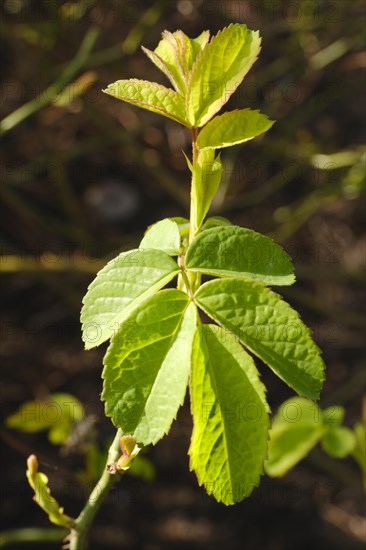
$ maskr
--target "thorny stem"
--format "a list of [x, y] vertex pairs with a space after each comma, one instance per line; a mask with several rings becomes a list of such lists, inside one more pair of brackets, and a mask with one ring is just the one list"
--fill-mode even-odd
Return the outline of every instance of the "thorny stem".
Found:
[[75, 528], [70, 532], [69, 539], [69, 546], [70, 550], [86, 550], [87, 541], [90, 528], [96, 514], [111, 488], [120, 478], [120, 473], [113, 475], [107, 470], [107, 466], [111, 463], [116, 462], [121, 453], [120, 448], [120, 443], [122, 432], [119, 428], [109, 449], [108, 454], [107, 462], [102, 475], [92, 491], [86, 504], [76, 521]]

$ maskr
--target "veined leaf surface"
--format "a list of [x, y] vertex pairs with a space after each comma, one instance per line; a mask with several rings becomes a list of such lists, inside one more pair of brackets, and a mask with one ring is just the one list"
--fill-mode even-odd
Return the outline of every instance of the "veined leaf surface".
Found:
[[105, 402], [106, 415], [111, 417], [115, 425], [144, 445], [155, 443], [168, 432], [180, 406], [183, 402], [189, 377], [192, 342], [196, 328], [196, 307], [187, 294], [175, 289], [166, 289], [156, 294], [134, 311], [112, 340], [105, 357], [103, 374], [104, 384], [102, 398]]
[[299, 394], [312, 399], [318, 399], [324, 378], [324, 364], [321, 358], [319, 349], [312, 340], [310, 331], [302, 322], [297, 312], [293, 309], [276, 294], [259, 282], [235, 278], [227, 278], [210, 281], [201, 286], [196, 293], [195, 298], [198, 304], [209, 316], [238, 337], [246, 347], [261, 359], [283, 380]]
[[198, 329], [195, 337], [192, 358], [192, 371], [190, 389], [194, 428], [189, 452], [190, 456], [190, 467], [196, 472], [200, 485], [204, 485], [208, 493], [224, 504], [233, 504], [250, 495], [254, 487], [258, 485], [260, 476], [263, 472], [263, 462], [266, 457], [268, 434], [268, 408], [265, 398], [265, 392], [252, 359], [232, 336], [219, 327], [212, 325], [204, 325]]
[[172, 119], [181, 124], [190, 127], [186, 119], [184, 101], [182, 96], [175, 91], [153, 82], [135, 79], [120, 80], [108, 86], [104, 91], [107, 94], [129, 103]]
[[291, 285], [295, 280], [292, 263], [290, 258], [283, 249], [269, 238], [251, 230], [235, 226], [220, 226], [203, 231], [193, 240], [188, 249], [186, 259], [186, 265], [187, 269], [197, 272], [214, 275], [221, 277], [242, 277], [259, 280], [268, 284], [279, 285]]
[[134, 250], [122, 253], [105, 266], [90, 285], [83, 301], [83, 307], [81, 313], [84, 347], [88, 349], [99, 345], [118, 332], [120, 325], [133, 310], [137, 306], [149, 296], [166, 285], [180, 271], [176, 262], [169, 256], [163, 252], [156, 250]]
[[189, 122], [193, 125], [200, 127], [204, 125], [220, 110], [237, 88], [257, 58], [260, 50], [260, 38], [258, 32], [250, 31], [244, 24], [231, 24], [215, 35], [197, 58], [192, 68], [187, 95], [187, 113]]
[[155, 249], [160, 250], [170, 255], [174, 256], [179, 254], [181, 238], [179, 224], [174, 220], [167, 218], [156, 223], [149, 227], [142, 240], [139, 247], [141, 249]]
[[219, 148], [228, 147], [248, 141], [265, 132], [272, 126], [274, 122], [268, 119], [268, 117], [256, 110], [246, 109], [231, 111], [220, 115], [209, 121], [199, 134], [197, 141], [198, 149], [209, 148]]

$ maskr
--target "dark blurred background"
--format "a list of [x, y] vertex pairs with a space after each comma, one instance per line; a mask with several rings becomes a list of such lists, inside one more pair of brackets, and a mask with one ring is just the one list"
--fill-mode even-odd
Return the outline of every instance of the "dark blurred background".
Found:
[[[365, 54], [361, 52], [365, 18], [365, 3], [361, 0], [248, 1], [182, 0], [147, 2], [139, 0], [1, 0], [1, 181], [2, 385], [0, 394], [3, 416], [1, 430], [2, 460], [1, 500], [3, 528], [48, 527], [47, 517], [34, 503], [25, 476], [25, 459], [36, 452], [56, 494], [70, 515], [78, 514], [94, 482], [92, 471], [86, 479], [80, 475], [86, 460], [82, 444], [68, 449], [51, 445], [44, 433], [26, 434], [7, 428], [4, 420], [24, 402], [64, 391], [77, 397], [88, 411], [86, 437], [101, 458], [114, 430], [100, 405], [102, 348], [84, 353], [80, 335], [79, 316], [82, 297], [97, 270], [113, 255], [138, 245], [146, 226], [164, 217], [188, 215], [189, 175], [181, 150], [189, 154], [190, 134], [172, 122], [105, 96], [101, 90], [117, 79], [133, 77], [167, 82], [142, 53], [140, 44], [154, 50], [164, 29], [181, 29], [191, 37], [208, 28], [212, 33], [232, 22], [241, 22], [262, 34], [262, 54], [226, 108], [256, 107], [277, 121], [271, 131], [246, 145], [224, 150], [225, 175], [211, 213], [227, 216], [235, 223], [262, 232], [280, 242], [294, 259], [298, 281], [295, 287], [280, 292], [301, 314], [324, 353], [328, 374], [320, 402], [321, 406], [344, 405], [346, 426], [361, 420], [365, 307], [364, 274], [366, 247], [364, 220], [365, 150], [363, 146], [365, 114]], [[281, 480], [265, 479], [250, 499], [228, 509], [206, 496], [189, 469], [187, 453], [192, 425], [187, 401], [168, 436], [144, 454], [156, 470], [153, 482], [127, 476], [109, 496], [92, 529], [90, 548], [159, 550], [188, 548], [273, 550], [332, 549], [360, 549], [365, 541], [361, 479], [354, 461], [329, 459], [318, 450]], [[263, 365], [259, 365], [273, 411], [293, 393]]]

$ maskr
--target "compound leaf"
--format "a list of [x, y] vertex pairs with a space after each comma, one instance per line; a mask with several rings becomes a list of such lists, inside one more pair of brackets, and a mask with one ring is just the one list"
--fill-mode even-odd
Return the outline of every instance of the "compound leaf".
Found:
[[176, 289], [166, 289], [156, 294], [136, 309], [122, 326], [120, 331], [112, 340], [105, 357], [103, 374], [104, 384], [102, 398], [105, 402], [106, 415], [111, 417], [115, 425], [144, 445], [155, 443], [168, 432], [185, 395], [190, 369], [190, 360], [193, 337], [196, 329], [196, 307], [189, 299], [188, 295]]
[[237, 88], [257, 58], [260, 50], [260, 40], [259, 33], [248, 30], [244, 24], [232, 24], [216, 34], [198, 56], [192, 68], [187, 93], [187, 113], [189, 122], [193, 125], [199, 127], [203, 126], [220, 110]]
[[169, 255], [175, 256], [179, 254], [181, 239], [179, 224], [175, 221], [167, 218], [156, 223], [149, 227], [142, 240], [139, 247], [141, 249], [156, 249], [164, 252]]
[[81, 313], [82, 330], [86, 350], [99, 345], [118, 331], [121, 323], [139, 304], [149, 296], [166, 285], [180, 271], [177, 263], [169, 256], [163, 252], [156, 250], [134, 250], [122, 253], [105, 266], [90, 285], [83, 301], [83, 307]]
[[283, 249], [269, 238], [253, 231], [236, 226], [220, 226], [203, 231], [193, 240], [187, 251], [186, 262], [187, 269], [194, 271], [221, 277], [226, 277], [230, 276], [257, 279], [268, 284], [279, 285], [291, 285], [295, 280], [292, 263], [290, 258]]
[[235, 278], [212, 280], [201, 286], [196, 293], [195, 298], [199, 306], [212, 318], [239, 338], [245, 346], [261, 359], [283, 380], [299, 394], [312, 399], [317, 399], [324, 379], [324, 364], [321, 358], [319, 350], [311, 338], [310, 330], [303, 324], [297, 312], [293, 309], [276, 294], [259, 282]]
[[208, 123], [201, 131], [197, 140], [197, 144], [200, 149], [207, 148], [219, 148], [232, 146], [250, 140], [259, 135], [267, 131], [274, 123], [265, 115], [256, 110], [246, 109], [242, 110], [237, 110], [225, 113], [216, 117]]
[[131, 79], [127, 80], [120, 80], [111, 84], [103, 91], [107, 94], [129, 103], [167, 117], [175, 121], [188, 127], [190, 126], [186, 119], [184, 101], [182, 96], [173, 90], [156, 83], [137, 79]]
[[217, 500], [227, 505], [240, 501], [247, 497], [258, 484], [263, 470], [263, 462], [266, 457], [268, 434], [268, 408], [265, 398], [265, 392], [252, 359], [235, 340], [233, 336], [226, 333], [219, 327], [211, 325], [204, 325], [198, 329], [195, 337], [192, 355], [192, 371], [190, 389], [194, 428], [189, 452], [191, 469], [195, 470], [200, 485], [204, 485], [208, 493], [213, 495]]

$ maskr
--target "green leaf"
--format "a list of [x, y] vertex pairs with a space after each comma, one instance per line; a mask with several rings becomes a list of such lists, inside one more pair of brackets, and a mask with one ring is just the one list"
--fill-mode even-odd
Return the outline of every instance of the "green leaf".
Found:
[[[156, 442], [168, 432], [180, 406], [183, 402], [189, 377], [191, 348], [196, 325], [196, 307], [189, 299], [188, 295], [175, 289], [167, 289], [158, 293], [136, 309], [112, 340], [105, 357], [103, 374], [104, 384], [102, 398], [105, 402], [106, 415], [111, 417], [114, 424], [122, 429], [124, 433], [133, 435], [137, 442], [145, 445]], [[131, 336], [131, 327], [135, 328]]]
[[[180, 30], [173, 33], [166, 31], [163, 32], [163, 38], [154, 52], [142, 47], [143, 51], [150, 59], [168, 78], [179, 93], [185, 96], [185, 91], [186, 87], [185, 83], [192, 65], [194, 57], [194, 46], [191, 40]], [[197, 48], [196, 43], [195, 48]]]
[[187, 251], [186, 262], [187, 269], [194, 271], [221, 277], [234, 276], [260, 280], [268, 284], [279, 285], [291, 285], [295, 280], [291, 259], [282, 248], [267, 237], [253, 231], [236, 226], [222, 226], [203, 231], [193, 240]]
[[231, 226], [233, 225], [231, 221], [224, 217], [218, 216], [212, 216], [214, 217], [207, 218], [202, 228], [202, 231], [213, 228], [213, 227], [226, 226]]
[[156, 83], [137, 79], [130, 79], [128, 80], [120, 80], [111, 84], [103, 91], [107, 94], [129, 103], [172, 119], [181, 124], [190, 127], [186, 119], [184, 102], [183, 97], [173, 90]]
[[155, 66], [165, 74], [178, 93], [181, 93], [180, 82], [176, 78], [171, 70], [161, 57], [154, 52], [143, 46], [141, 46], [142, 50], [147, 56], [155, 65]]
[[210, 31], [207, 30], [202, 32], [199, 36], [193, 39], [190, 39], [192, 45], [193, 53], [193, 57], [192, 61], [194, 62], [199, 54], [201, 53], [206, 46], [209, 41], [210, 37]]
[[177, 57], [181, 73], [183, 76], [185, 82], [187, 81], [190, 70], [192, 66], [193, 60], [193, 46], [191, 41], [186, 34], [179, 30], [170, 35], [174, 38], [176, 46], [176, 57]]
[[156, 49], [152, 51], [142, 46], [143, 51], [149, 58], [168, 78], [178, 93], [185, 97], [186, 91], [186, 82], [193, 63], [198, 56], [207, 44], [210, 35], [209, 31], [204, 31], [197, 37], [191, 40], [180, 30], [173, 33], [166, 31], [163, 32], [163, 37]]
[[185, 95], [186, 87], [184, 77], [181, 70], [177, 53], [177, 43], [173, 34], [167, 31], [163, 31], [163, 37], [154, 51], [155, 54], [162, 60], [172, 76], [172, 80], [167, 74], [175, 88], [182, 96]]
[[140, 249], [154, 249], [162, 251], [169, 255], [175, 256], [179, 254], [181, 243], [181, 237], [178, 223], [170, 219], [164, 219], [150, 226], [146, 232], [139, 246]]
[[75, 526], [75, 521], [70, 517], [63, 513], [63, 509], [51, 494], [48, 484], [48, 478], [44, 473], [38, 472], [38, 461], [36, 455], [30, 455], [27, 460], [27, 471], [26, 473], [28, 481], [35, 493], [33, 500], [45, 511], [48, 516], [50, 521], [55, 524], [72, 530]]
[[137, 456], [133, 461], [128, 471], [129, 474], [133, 476], [144, 480], [145, 481], [150, 482], [154, 480], [156, 476], [155, 468], [153, 464], [150, 460], [145, 457]]
[[179, 273], [179, 267], [175, 261], [163, 252], [155, 250], [134, 250], [122, 253], [105, 266], [90, 285], [83, 301], [84, 305], [81, 312], [81, 318], [83, 335], [86, 350], [99, 345], [118, 331], [121, 324], [135, 308], [149, 296], [163, 287]]
[[324, 379], [324, 366], [319, 350], [313, 341], [308, 328], [302, 323], [297, 312], [293, 309], [276, 294], [259, 282], [233, 278], [231, 279], [219, 279], [207, 282], [198, 289], [195, 298], [200, 307], [212, 318], [238, 337], [243, 343], [248, 348], [261, 359], [283, 380], [298, 393], [311, 399], [317, 399]]
[[215, 35], [197, 58], [192, 68], [187, 95], [187, 113], [189, 122], [193, 125], [199, 127], [203, 126], [220, 110], [237, 88], [257, 58], [260, 50], [260, 40], [259, 33], [248, 30], [244, 24], [232, 24]]
[[28, 433], [34, 433], [42, 431], [48, 431], [48, 437], [51, 443], [55, 445], [63, 443], [71, 433], [73, 424], [83, 418], [84, 410], [80, 401], [75, 397], [69, 394], [63, 393], [56, 393], [49, 396], [46, 400], [40, 401], [32, 401], [24, 402], [16, 412], [6, 418], [6, 423], [7, 427]]
[[333, 405], [323, 410], [323, 420], [324, 424], [330, 428], [333, 426], [337, 426], [342, 423], [344, 418], [345, 412], [344, 408], [340, 406], [335, 406]]
[[199, 152], [192, 174], [192, 194], [194, 198], [194, 204], [195, 210], [193, 214], [194, 231], [195, 235], [199, 230], [208, 211], [211, 204], [212, 200], [215, 195], [220, 184], [222, 172], [222, 164], [219, 156], [215, 157], [215, 151], [210, 149], [206, 149]]
[[263, 464], [267, 451], [268, 429], [268, 408], [265, 398], [265, 392], [252, 359], [233, 338], [219, 327], [211, 325], [204, 325], [197, 330], [192, 353], [191, 400], [194, 426], [190, 448], [190, 468], [196, 472], [200, 486], [204, 485], [208, 493], [213, 495], [219, 501], [227, 505], [244, 500], [259, 483], [260, 476], [263, 472]]
[[172, 217], [174, 218], [170, 218], [170, 219], [178, 224], [180, 233], [181, 245], [184, 250], [187, 248], [188, 244], [190, 228], [190, 223], [188, 219], [180, 217]]
[[335, 458], [344, 458], [353, 452], [356, 445], [356, 439], [354, 434], [349, 428], [337, 426], [328, 430], [324, 435], [321, 442], [324, 450], [326, 452], [331, 456]]
[[323, 423], [321, 411], [316, 404], [303, 398], [296, 397], [288, 400], [282, 404], [274, 418], [272, 427], [270, 431], [270, 439], [268, 453], [268, 459], [265, 464], [265, 468], [268, 475], [272, 477], [280, 477], [284, 475], [307, 455], [315, 446], [320, 440], [323, 434]]
[[197, 145], [199, 149], [208, 148], [219, 148], [231, 146], [245, 142], [267, 131], [274, 123], [265, 115], [256, 110], [245, 109], [243, 110], [236, 110], [228, 112], [216, 117], [208, 123], [201, 131], [197, 140]]

